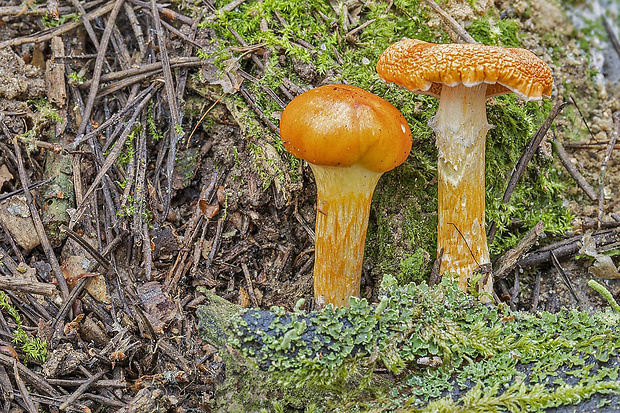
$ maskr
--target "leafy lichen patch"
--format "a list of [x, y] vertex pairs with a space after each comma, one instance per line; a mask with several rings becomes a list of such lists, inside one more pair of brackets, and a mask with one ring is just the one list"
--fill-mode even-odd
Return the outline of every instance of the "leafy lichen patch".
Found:
[[[616, 313], [606, 312], [593, 315], [571, 310], [564, 310], [556, 314], [544, 312], [537, 314], [513, 312], [506, 307], [490, 307], [466, 296], [449, 281], [431, 289], [424, 284], [398, 287], [395, 278], [385, 276], [379, 305], [371, 305], [365, 300], [352, 299], [350, 307], [309, 313], [299, 311], [289, 314], [279, 307], [267, 312], [248, 309], [233, 325], [233, 338], [230, 343], [259, 367], [278, 378], [281, 383], [323, 391], [323, 403], [329, 401], [330, 410], [351, 406], [350, 392], [354, 389], [356, 410], [409, 411], [529, 411], [576, 403], [597, 393], [611, 393], [610, 400], [617, 404], [620, 399], [619, 363], [620, 349], [620, 316]], [[378, 373], [386, 368], [390, 375]]]

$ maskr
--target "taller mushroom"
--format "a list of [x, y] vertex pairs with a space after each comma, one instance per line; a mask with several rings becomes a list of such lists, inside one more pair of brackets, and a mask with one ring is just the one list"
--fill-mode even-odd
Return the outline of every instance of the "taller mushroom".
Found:
[[308, 162], [314, 174], [317, 187], [317, 202], [314, 277], [315, 298], [320, 302], [338, 307], [348, 305], [350, 296], [359, 296], [363, 255], [372, 193], [381, 175], [401, 164], [408, 157], [412, 144], [411, 132], [403, 115], [387, 101], [363, 89], [346, 85], [328, 85], [313, 89], [298, 96], [286, 107], [281, 116], [280, 127], [283, 144], [291, 154]]
[[[384, 51], [377, 64], [377, 72], [383, 80], [401, 85], [412, 91], [440, 98], [438, 112], [429, 122], [436, 135], [438, 154], [438, 251], [444, 250], [440, 272], [450, 271], [459, 275], [459, 289], [466, 291], [470, 279], [479, 266], [490, 263], [485, 230], [485, 136], [491, 126], [487, 122], [485, 102], [488, 97], [512, 93], [527, 101], [549, 98], [552, 90], [553, 80], [549, 67], [532, 53], [523, 49], [505, 48], [475, 44], [435, 44], [413, 39], [407, 39], [394, 44]], [[478, 291], [484, 293], [485, 301], [489, 299], [493, 286], [492, 274], [484, 274], [478, 286]]]

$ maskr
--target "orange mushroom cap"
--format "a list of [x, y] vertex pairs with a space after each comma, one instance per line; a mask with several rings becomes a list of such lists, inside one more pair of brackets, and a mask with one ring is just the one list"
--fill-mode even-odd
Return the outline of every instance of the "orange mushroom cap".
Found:
[[286, 107], [281, 116], [280, 129], [283, 144], [290, 153], [315, 165], [347, 167], [356, 164], [375, 172], [386, 172], [403, 163], [409, 154], [412, 144], [410, 129], [404, 117], [395, 107], [385, 100], [371, 93], [357, 87], [346, 85], [327, 85], [313, 89], [298, 96]]
[[461, 84], [469, 87], [484, 83], [488, 84], [486, 97], [496, 96], [513, 92], [525, 100], [539, 100], [550, 97], [553, 85], [553, 79], [549, 67], [533, 53], [524, 49], [499, 47], [474, 44], [434, 44], [415, 39], [406, 39], [392, 45], [384, 51], [377, 64], [377, 72], [383, 80], [395, 83], [417, 92], [439, 97], [443, 84], [452, 87]]

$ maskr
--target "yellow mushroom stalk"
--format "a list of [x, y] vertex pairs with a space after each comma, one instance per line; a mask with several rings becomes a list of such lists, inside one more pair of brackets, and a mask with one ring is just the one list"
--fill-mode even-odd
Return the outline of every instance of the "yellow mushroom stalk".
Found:
[[[463, 85], [442, 88], [440, 106], [431, 124], [436, 134], [436, 143], [438, 151], [438, 250], [444, 249], [441, 265], [442, 272], [449, 271], [459, 275], [459, 289], [466, 291], [469, 276], [480, 266], [490, 262], [485, 229], [485, 152], [486, 134], [490, 126], [487, 122], [485, 103], [486, 83], [469, 88]], [[481, 290], [488, 293], [492, 292], [492, 280], [488, 277]]]
[[374, 172], [357, 165], [345, 168], [315, 165], [310, 165], [317, 183], [317, 212], [315, 234], [314, 288], [316, 297], [326, 304], [330, 303], [337, 307], [348, 305], [349, 297], [359, 296], [364, 249], [372, 194], [382, 173]]
[[402, 114], [387, 101], [363, 89], [346, 85], [328, 85], [311, 90], [296, 97], [283, 112], [280, 123], [281, 136], [284, 146], [291, 154], [308, 162], [313, 172], [317, 187], [317, 202], [315, 240], [314, 286], [315, 298], [319, 304], [331, 304], [336, 307], [348, 306], [350, 297], [359, 296], [364, 249], [372, 194], [381, 175], [404, 162], [410, 151], [412, 142], [410, 129]]
[[438, 151], [438, 252], [444, 250], [440, 271], [458, 274], [460, 290], [467, 291], [473, 274], [479, 272], [483, 274], [477, 287], [483, 301], [490, 301], [493, 290], [492, 275], [480, 269], [490, 262], [485, 229], [485, 145], [487, 131], [492, 127], [487, 122], [485, 102], [488, 97], [510, 93], [514, 93], [524, 100], [539, 100], [550, 97], [553, 81], [549, 67], [532, 53], [523, 49], [515, 49], [475, 44], [433, 44], [414, 39], [408, 39], [396, 43], [384, 51], [377, 65], [379, 76], [386, 81], [396, 83], [417, 93], [426, 94], [440, 98], [438, 112], [429, 123], [435, 132]]

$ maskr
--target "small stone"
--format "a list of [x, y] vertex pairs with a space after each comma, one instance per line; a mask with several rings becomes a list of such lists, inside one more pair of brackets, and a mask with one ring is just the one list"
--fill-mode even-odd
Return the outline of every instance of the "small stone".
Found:
[[25, 198], [23, 195], [17, 195], [0, 204], [0, 219], [4, 224], [15, 241], [18, 245], [26, 250], [31, 250], [40, 244], [40, 240], [38, 235]]

